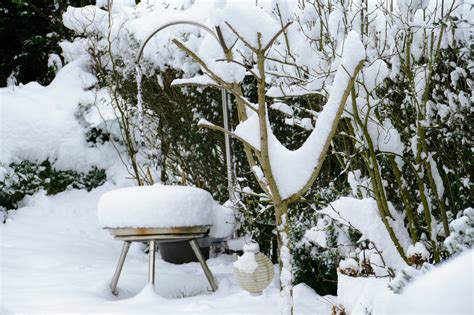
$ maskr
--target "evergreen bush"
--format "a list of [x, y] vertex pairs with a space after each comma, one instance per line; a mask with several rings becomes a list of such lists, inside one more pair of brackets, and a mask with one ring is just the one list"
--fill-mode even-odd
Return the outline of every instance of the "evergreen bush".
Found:
[[13, 163], [8, 166], [0, 182], [0, 207], [10, 210], [18, 208], [18, 203], [27, 195], [32, 195], [40, 190], [45, 190], [48, 195], [53, 195], [64, 191], [67, 189], [85, 189], [89, 191], [103, 184], [106, 180], [105, 170], [94, 167], [87, 173], [83, 173], [71, 170], [60, 170], [56, 168], [52, 162], [48, 160], [38, 163], [25, 160], [18, 163]]

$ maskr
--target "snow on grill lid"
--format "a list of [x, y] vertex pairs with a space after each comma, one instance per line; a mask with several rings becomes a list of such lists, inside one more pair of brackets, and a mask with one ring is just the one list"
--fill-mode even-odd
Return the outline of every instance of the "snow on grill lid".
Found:
[[210, 193], [199, 188], [179, 186], [168, 186], [157, 184], [152, 186], [132, 187], [122, 188], [105, 193], [101, 198], [98, 205], [98, 215], [100, 224], [104, 227], [113, 228], [128, 227], [132, 228], [145, 227], [177, 227], [188, 226], [211, 225], [212, 221], [212, 209], [214, 200]]

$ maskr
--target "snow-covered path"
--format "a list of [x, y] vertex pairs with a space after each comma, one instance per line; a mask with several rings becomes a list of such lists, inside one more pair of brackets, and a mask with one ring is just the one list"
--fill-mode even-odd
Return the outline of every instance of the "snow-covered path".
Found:
[[[91, 192], [72, 190], [50, 197], [40, 193], [28, 198], [21, 209], [10, 213], [7, 223], [0, 226], [0, 314], [39, 313], [80, 313], [84, 314], [101, 313], [206, 314], [278, 314], [278, 285], [275, 280], [261, 297], [252, 297], [238, 288], [232, 276], [232, 258], [224, 254], [207, 262], [219, 282], [219, 290], [215, 293], [208, 292], [206, 279], [198, 263], [175, 265], [166, 263], [158, 257], [156, 268], [156, 293], [146, 286], [147, 276], [147, 258], [139, 244], [132, 244], [119, 284], [119, 297], [112, 296], [108, 285], [116, 264], [121, 245], [99, 226], [96, 214], [96, 207], [100, 194], [115, 187], [108, 184]], [[326, 298], [321, 298], [303, 284], [295, 288], [295, 314], [330, 314], [331, 304]]]

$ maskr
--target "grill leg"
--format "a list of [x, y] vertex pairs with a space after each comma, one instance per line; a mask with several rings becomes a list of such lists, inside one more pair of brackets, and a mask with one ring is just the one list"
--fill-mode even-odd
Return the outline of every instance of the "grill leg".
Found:
[[127, 254], [131, 243], [130, 241], [124, 241], [118, 263], [114, 274], [111, 282], [110, 287], [112, 291], [113, 294], [116, 295], [118, 294], [117, 287], [118, 282], [124, 263]]
[[199, 245], [196, 239], [193, 239], [189, 241], [189, 242], [195, 254], [198, 259], [203, 270], [211, 287], [213, 292], [217, 291], [218, 287], [214, 277], [207, 264], [205, 260], [199, 247]]
[[149, 269], [148, 282], [154, 285], [155, 277], [155, 259], [156, 241], [154, 240], [150, 240], [149, 243]]

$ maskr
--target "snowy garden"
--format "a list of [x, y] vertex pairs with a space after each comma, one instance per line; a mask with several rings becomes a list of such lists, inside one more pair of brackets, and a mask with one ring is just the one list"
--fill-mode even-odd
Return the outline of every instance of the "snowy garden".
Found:
[[7, 0], [0, 10], [0, 28], [3, 45], [13, 44], [0, 52], [0, 314], [437, 314], [474, 314], [474, 231], [472, 138], [474, 61], [474, 0], [61, 0], [55, 1]]

